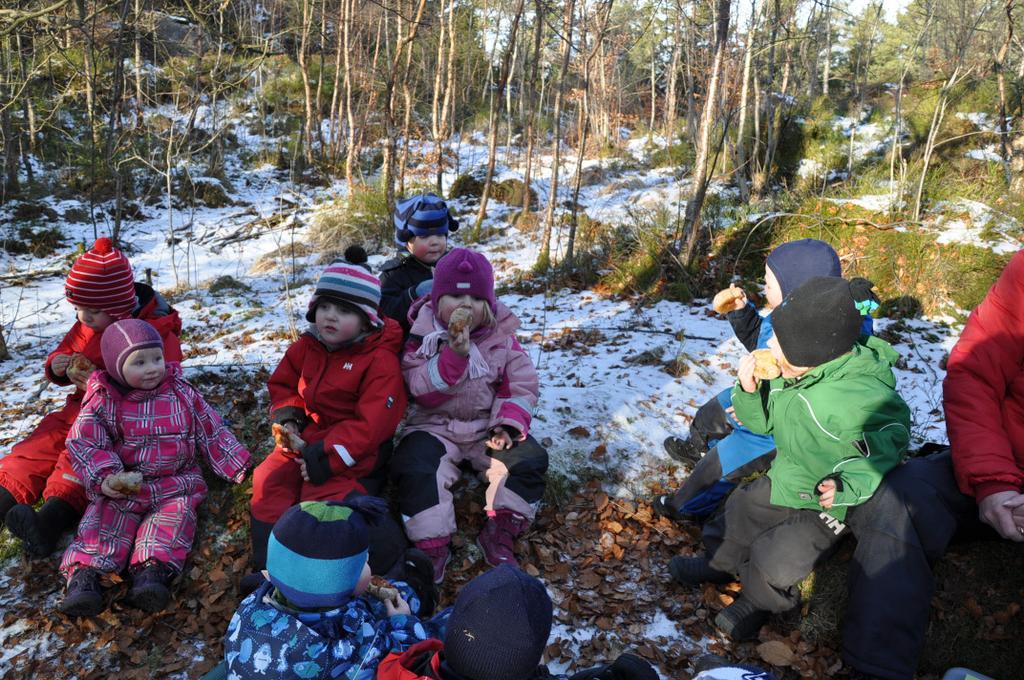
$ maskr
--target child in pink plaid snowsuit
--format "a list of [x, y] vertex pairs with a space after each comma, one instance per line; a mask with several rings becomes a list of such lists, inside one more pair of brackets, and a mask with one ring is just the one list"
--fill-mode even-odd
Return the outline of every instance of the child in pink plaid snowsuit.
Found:
[[[240, 484], [250, 463], [250, 455], [223, 423], [217, 413], [183, 377], [179, 363], [164, 363], [160, 336], [148, 322], [133, 319], [114, 323], [105, 331], [101, 342], [107, 371], [97, 371], [90, 377], [82, 409], [70, 432], [67, 444], [75, 471], [84, 482], [89, 503], [74, 540], [63, 556], [61, 571], [69, 579], [68, 592], [60, 609], [72, 615], [91, 615], [103, 610], [98, 581], [99, 573], [118, 573], [127, 565], [134, 577], [129, 599], [147, 611], [161, 610], [169, 600], [169, 582], [181, 571], [195, 534], [196, 510], [208, 491], [196, 456], [201, 451], [217, 475]], [[130, 471], [141, 473], [141, 483], [134, 492], [113, 480]]]

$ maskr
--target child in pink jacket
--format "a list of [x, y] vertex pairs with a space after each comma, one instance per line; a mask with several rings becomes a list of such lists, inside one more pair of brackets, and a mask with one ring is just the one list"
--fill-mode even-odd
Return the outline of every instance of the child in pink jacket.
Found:
[[[514, 337], [520, 323], [514, 314], [495, 298], [492, 266], [483, 255], [464, 249], [453, 249], [437, 265], [430, 297], [421, 299], [409, 314], [415, 318], [401, 367], [414, 402], [391, 466], [392, 477], [398, 483], [400, 508], [409, 538], [432, 559], [436, 583], [441, 583], [450, 554], [449, 544], [456, 525], [450, 486], [460, 477], [459, 463], [468, 462], [488, 483], [485, 508], [488, 520], [478, 540], [489, 565], [516, 564], [514, 541], [529, 525], [544, 491], [548, 454], [529, 434], [532, 413], [538, 398], [538, 378], [531, 360]], [[449, 323], [457, 309], [456, 317], [469, 313], [470, 320], [462, 330]]]
[[104, 331], [100, 344], [106, 370], [96, 370], [89, 379], [83, 405], [66, 441], [75, 471], [83, 481], [89, 502], [73, 542], [62, 557], [61, 572], [68, 579], [67, 592], [59, 609], [72, 616], [94, 616], [103, 610], [103, 598], [99, 581], [101, 573], [118, 573], [127, 565], [134, 580], [128, 599], [145, 611], [160, 611], [170, 600], [169, 582], [181, 571], [195, 534], [196, 510], [208, 491], [196, 455], [201, 451], [217, 475], [240, 484], [251, 457], [200, 394], [183, 378], [179, 363], [165, 363], [160, 333], [146, 321], [131, 319], [115, 322]]

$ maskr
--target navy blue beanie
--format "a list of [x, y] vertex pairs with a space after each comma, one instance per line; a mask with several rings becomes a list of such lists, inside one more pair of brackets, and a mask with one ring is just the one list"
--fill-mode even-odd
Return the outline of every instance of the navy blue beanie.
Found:
[[509, 565], [502, 565], [477, 577], [464, 586], [458, 596], [448, 622], [444, 646], [445, 662], [454, 672], [468, 680], [526, 680], [534, 675], [541, 660], [551, 630], [553, 610], [552, 603], [542, 582]]
[[432, 193], [412, 197], [398, 203], [393, 217], [396, 243], [401, 247], [416, 236], [423, 237], [435, 235], [445, 235], [458, 229], [458, 222], [451, 214], [444, 200]]
[[778, 282], [783, 298], [811, 278], [822, 276], [838, 277], [842, 275], [840, 260], [835, 250], [827, 243], [817, 239], [807, 238], [784, 243], [773, 250], [769, 255], [766, 262]]

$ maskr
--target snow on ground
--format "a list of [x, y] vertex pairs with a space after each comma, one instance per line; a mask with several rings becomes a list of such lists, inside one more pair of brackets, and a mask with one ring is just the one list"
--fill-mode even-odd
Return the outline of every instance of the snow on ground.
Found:
[[997, 254], [1013, 254], [1022, 248], [1021, 226], [1017, 220], [1002, 213], [983, 203], [966, 199], [959, 199], [938, 205], [934, 210], [935, 216], [927, 227], [937, 235], [936, 242], [940, 244], [970, 244], [990, 249]]
[[[705, 300], [689, 304], [664, 300], [650, 306], [637, 306], [633, 300], [607, 298], [587, 290], [554, 289], [531, 295], [507, 294], [503, 299], [522, 319], [521, 340], [539, 368], [542, 388], [533, 434], [548, 443], [553, 469], [570, 477], [585, 468], [598, 469], [611, 495], [642, 497], [667, 460], [660, 443], [668, 434], [684, 434], [698, 406], [733, 383], [734, 368], [744, 351], [725, 320], [710, 314]], [[307, 240], [309, 218], [317, 202], [344, 193], [342, 184], [315, 190], [290, 184], [273, 168], [244, 169], [234, 156], [227, 163], [236, 205], [218, 209], [199, 207], [189, 210], [144, 206], [147, 219], [125, 223], [122, 241], [128, 245], [138, 278], [151, 269], [154, 285], [172, 299], [183, 320], [187, 370], [205, 369], [223, 372], [274, 367], [289, 343], [291, 330], [303, 330], [306, 303], [319, 269], [315, 256], [277, 256], [272, 266], [253, 267], [269, 253]], [[90, 243], [108, 227], [60, 221], [68, 242], [55, 256], [39, 259], [0, 253], [0, 273], [41, 274], [21, 285], [6, 282], [0, 289], [0, 318], [13, 358], [1, 364], [0, 443], [4, 450], [32, 429], [42, 414], [58, 406], [68, 392], [41, 381], [41, 363], [72, 322], [72, 311], [63, 299], [63, 278], [74, 243]], [[900, 323], [897, 347], [906, 360], [897, 371], [901, 391], [914, 411], [916, 441], [945, 441], [941, 409], [941, 358], [954, 342], [957, 330], [926, 320]], [[580, 201], [590, 218], [620, 224], [640, 209], [682, 211], [686, 185], [669, 169], [622, 170], [584, 188]], [[538, 238], [507, 226], [510, 207], [493, 201], [486, 224], [497, 233], [480, 247], [491, 256], [501, 283], [532, 267], [539, 250]], [[457, 144], [459, 170], [477, 169], [487, 158], [481, 139], [469, 139]], [[0, 668], [16, 654], [44, 655], [57, 641], [42, 634], [0, 654]], [[549, 189], [550, 156], [539, 157], [536, 188], [544, 204]], [[675, 623], [663, 618], [650, 621], [651, 638], [679, 635]], [[210, 293], [208, 282], [226, 274], [247, 288]], [[558, 625], [555, 637], [584, 641], [590, 632]], [[284, 212], [288, 219], [246, 230], [253, 220]], [[569, 199], [571, 163], [563, 168], [559, 198]], [[83, 206], [74, 201], [47, 200], [59, 214]], [[16, 624], [0, 628], [0, 643], [19, 632]], [[4, 588], [4, 571], [0, 567], [0, 601], [18, 594]], [[566, 236], [557, 231], [553, 250], [560, 253]], [[503, 165], [500, 176], [520, 176], [519, 170]], [[730, 199], [735, 191], [715, 185], [712, 190]], [[474, 207], [456, 200], [455, 207], [467, 215]], [[455, 178], [454, 170], [444, 176], [445, 187]], [[644, 149], [634, 141], [629, 148], [638, 154]], [[370, 261], [377, 266], [385, 259], [379, 254]], [[891, 325], [881, 319], [877, 327], [883, 331]], [[861, 197], [874, 206], [879, 197]]]

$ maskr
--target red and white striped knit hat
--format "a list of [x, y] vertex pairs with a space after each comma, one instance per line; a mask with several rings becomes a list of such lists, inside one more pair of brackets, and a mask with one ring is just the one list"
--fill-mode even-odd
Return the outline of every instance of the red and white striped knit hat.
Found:
[[137, 303], [134, 285], [134, 275], [130, 264], [124, 254], [114, 248], [111, 240], [105, 236], [97, 240], [91, 250], [85, 253], [73, 264], [65, 284], [66, 299], [73, 305], [85, 308], [102, 310], [117, 319], [130, 317]]

